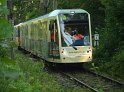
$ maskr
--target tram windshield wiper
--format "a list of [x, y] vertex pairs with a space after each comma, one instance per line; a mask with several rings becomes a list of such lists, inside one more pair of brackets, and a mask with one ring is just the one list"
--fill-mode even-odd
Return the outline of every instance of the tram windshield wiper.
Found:
[[74, 48], [76, 50], [78, 49], [70, 43], [67, 39], [63, 36], [66, 40], [66, 42], [67, 40], [69, 44], [71, 44], [70, 46]]
[[72, 46], [76, 51], [77, 49], [75, 46]]

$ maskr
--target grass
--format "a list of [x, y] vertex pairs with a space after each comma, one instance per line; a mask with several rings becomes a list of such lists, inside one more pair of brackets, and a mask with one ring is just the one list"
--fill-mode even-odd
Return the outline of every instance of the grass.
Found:
[[[19, 51], [16, 51], [15, 58], [14, 60], [6, 59], [7, 58], [3, 59], [4, 64], [0, 62], [0, 66], [3, 66], [1, 67], [0, 68], [0, 76], [2, 72], [4, 72], [4, 75], [0, 77], [0, 92], [86, 92], [88, 91], [84, 91], [82, 88], [78, 87], [73, 87], [75, 88], [69, 87], [65, 87], [61, 85], [57, 80], [56, 82], [55, 76], [49, 74], [45, 71], [44, 70], [44, 65], [42, 60], [41, 59], [39, 63], [39, 60], [34, 60], [28, 56], [23, 54]], [[7, 61], [8, 60], [7, 64], [5, 61]]]
[[41, 60], [41, 62], [39, 62], [35, 61], [35, 62], [30, 58], [28, 56], [28, 58], [22, 54], [20, 53], [15, 56], [16, 57], [16, 61], [15, 59], [17, 66], [19, 66], [20, 70], [19, 68], [20, 75], [19, 80], [13, 81], [13, 83], [12, 83], [15, 88], [16, 86], [16, 88], [20, 90], [18, 91], [25, 92], [54, 92], [52, 91], [56, 92], [59, 92], [60, 91], [60, 87], [59, 85], [55, 85], [57, 84], [55, 80], [54, 82], [54, 78], [51, 77], [53, 76], [51, 76], [43, 70], [44, 65]]

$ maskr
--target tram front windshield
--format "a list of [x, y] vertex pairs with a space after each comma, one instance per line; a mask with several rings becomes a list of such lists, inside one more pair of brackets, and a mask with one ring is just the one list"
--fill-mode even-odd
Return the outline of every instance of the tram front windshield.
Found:
[[88, 14], [86, 13], [73, 13], [68, 14], [61, 14], [59, 15], [60, 21], [61, 38], [62, 45], [63, 47], [70, 46], [89, 46], [90, 44], [90, 36], [89, 25]]

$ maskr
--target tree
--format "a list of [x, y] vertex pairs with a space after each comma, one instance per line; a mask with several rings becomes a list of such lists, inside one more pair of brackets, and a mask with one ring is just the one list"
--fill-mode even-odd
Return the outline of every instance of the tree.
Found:
[[4, 56], [4, 55], [6, 49], [4, 49], [4, 46], [8, 47], [8, 44], [7, 46], [6, 41], [10, 39], [12, 36], [12, 28], [7, 19], [7, 14], [8, 16], [9, 12], [7, 8], [6, 4], [7, 3], [3, 0], [0, 2], [0, 41], [1, 45], [0, 43], [0, 51], [1, 49], [0, 53], [1, 51], [0, 56]]
[[44, 8], [42, 0], [13, 0], [13, 8], [14, 16], [15, 24], [20, 24], [18, 23], [24, 22], [31, 19], [35, 18], [44, 14]]

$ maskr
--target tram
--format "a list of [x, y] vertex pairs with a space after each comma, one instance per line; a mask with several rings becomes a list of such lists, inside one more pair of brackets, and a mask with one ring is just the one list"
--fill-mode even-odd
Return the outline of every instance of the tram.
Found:
[[[86, 11], [82, 9], [57, 9], [45, 15], [19, 24], [14, 26], [15, 30], [14, 31], [16, 35], [17, 42], [19, 47], [31, 53], [48, 61], [48, 62], [59, 63], [79, 63], [88, 62], [92, 60], [92, 44], [91, 31], [91, 27], [90, 14]], [[80, 33], [80, 38], [79, 35], [75, 36], [73, 36]]]

